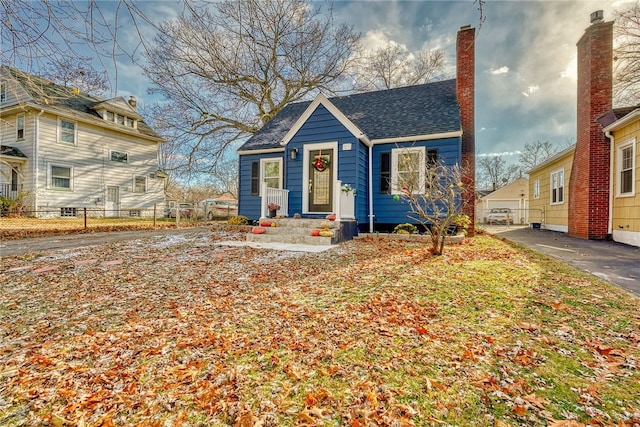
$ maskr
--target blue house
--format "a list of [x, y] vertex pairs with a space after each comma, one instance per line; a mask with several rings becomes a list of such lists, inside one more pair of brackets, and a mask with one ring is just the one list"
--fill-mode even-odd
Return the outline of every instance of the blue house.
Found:
[[[407, 160], [422, 162], [419, 170], [424, 171], [424, 162], [441, 161], [447, 164], [474, 165], [474, 28], [464, 26], [458, 33], [456, 79], [400, 88], [328, 98], [320, 93], [312, 102], [291, 103], [239, 148], [239, 214], [255, 220], [267, 216], [270, 202], [279, 205], [277, 215], [292, 216], [297, 213], [304, 217], [323, 217], [334, 213], [339, 221], [355, 221], [361, 231], [387, 230], [400, 223], [408, 222], [406, 203], [394, 196], [402, 193], [400, 182]], [[467, 184], [473, 184], [473, 176], [467, 176]]]

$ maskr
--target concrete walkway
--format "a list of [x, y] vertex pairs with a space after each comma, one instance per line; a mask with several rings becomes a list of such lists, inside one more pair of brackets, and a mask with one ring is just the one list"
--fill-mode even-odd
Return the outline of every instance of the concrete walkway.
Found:
[[486, 227], [487, 232], [529, 248], [562, 261], [579, 269], [587, 272], [640, 296], [640, 248], [614, 242], [589, 240], [572, 237], [565, 233], [515, 226], [510, 227], [502, 226]]

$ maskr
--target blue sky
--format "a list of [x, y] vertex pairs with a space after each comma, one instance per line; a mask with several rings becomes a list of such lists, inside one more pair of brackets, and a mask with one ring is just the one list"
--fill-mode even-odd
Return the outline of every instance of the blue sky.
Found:
[[[487, 0], [484, 6], [485, 21], [479, 30], [476, 48], [476, 150], [478, 155], [501, 154], [511, 162], [517, 161], [517, 153], [527, 142], [548, 141], [561, 146], [574, 142], [576, 131], [576, 44], [588, 25], [591, 12], [602, 9], [606, 20], [611, 20], [615, 9], [623, 8], [629, 0], [601, 1], [568, 1], [552, 0], [530, 1], [503, 1]], [[457, 29], [465, 25], [479, 26], [478, 6], [470, 0], [459, 1], [335, 1], [334, 6], [335, 22], [346, 22], [354, 25], [354, 29], [362, 34], [365, 45], [371, 49], [392, 42], [405, 45], [411, 52], [426, 47], [445, 49], [451, 77], [455, 66], [455, 41]], [[118, 64], [120, 76], [127, 75], [118, 82], [118, 95], [134, 95], [143, 102], [153, 102], [146, 90], [148, 83], [137, 69], [124, 60]], [[180, 9], [179, 3], [170, 1], [140, 3], [141, 7], [152, 20], [159, 21], [176, 15]], [[318, 6], [327, 7], [328, 3], [319, 1]]]

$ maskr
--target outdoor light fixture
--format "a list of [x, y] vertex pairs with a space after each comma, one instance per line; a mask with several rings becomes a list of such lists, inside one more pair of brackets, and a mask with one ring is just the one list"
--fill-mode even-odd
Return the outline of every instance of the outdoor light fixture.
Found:
[[290, 156], [291, 160], [296, 160], [297, 156], [297, 151], [299, 151], [295, 148], [290, 151]]

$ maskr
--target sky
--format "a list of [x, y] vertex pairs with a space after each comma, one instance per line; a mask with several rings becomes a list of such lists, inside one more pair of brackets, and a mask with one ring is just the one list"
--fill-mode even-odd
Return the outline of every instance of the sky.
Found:
[[[375, 48], [392, 42], [404, 45], [412, 52], [425, 48], [445, 50], [451, 78], [455, 69], [455, 43], [457, 30], [466, 24], [475, 27], [477, 32], [476, 55], [476, 152], [478, 156], [502, 154], [508, 162], [517, 162], [519, 151], [527, 142], [548, 141], [563, 148], [576, 141], [576, 44], [590, 23], [590, 13], [603, 9], [606, 22], [613, 19], [614, 11], [628, 5], [630, 0], [571, 1], [551, 0], [529, 1], [507, 1], [487, 0], [483, 7], [484, 20], [481, 25], [478, 5], [471, 0], [458, 1], [334, 1], [334, 17], [336, 22], [353, 24], [355, 31], [361, 33], [366, 47]], [[134, 95], [144, 103], [153, 101], [146, 89], [149, 85], [144, 76], [129, 63], [124, 61], [118, 65], [120, 76], [127, 75], [118, 82], [118, 95]], [[141, 8], [150, 19], [157, 21], [175, 17], [180, 10], [180, 3], [173, 1], [148, 1], [140, 3]], [[317, 2], [316, 5], [326, 8], [329, 2]]]

